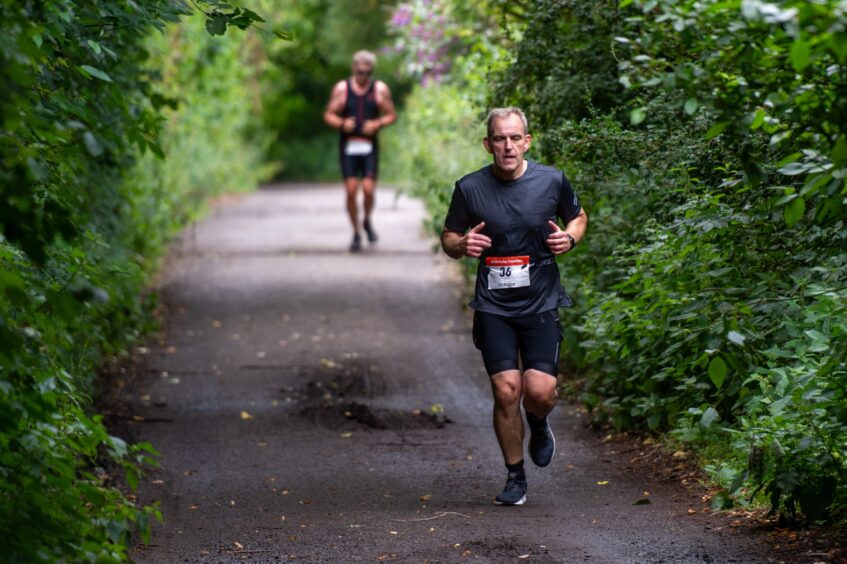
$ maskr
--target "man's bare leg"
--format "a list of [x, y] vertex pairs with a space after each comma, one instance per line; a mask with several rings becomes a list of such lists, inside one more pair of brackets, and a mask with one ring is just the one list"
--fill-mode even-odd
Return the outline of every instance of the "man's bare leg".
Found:
[[370, 222], [371, 216], [375, 203], [375, 199], [376, 179], [367, 177], [364, 177], [362, 183], [364, 198], [364, 217], [363, 226], [371, 243], [375, 242], [377, 238], [376, 232], [374, 231]]
[[344, 179], [345, 187], [347, 196], [346, 203], [348, 213], [353, 229], [354, 233], [350, 248], [351, 253], [361, 250], [361, 236], [359, 231], [357, 198], [358, 188], [358, 179], [354, 177], [349, 177]]
[[520, 370], [508, 370], [491, 375], [491, 380], [494, 399], [493, 420], [495, 432], [506, 464], [516, 464], [523, 459], [524, 424], [521, 412], [522, 382]]
[[533, 415], [539, 419], [543, 419], [551, 412], [555, 405], [557, 400], [557, 378], [553, 375], [533, 369], [527, 369], [523, 375], [523, 405], [526, 412]]
[[349, 177], [344, 179], [345, 188], [347, 197], [346, 202], [347, 209], [350, 220], [353, 227], [354, 233], [358, 233], [359, 229], [358, 222], [358, 208], [357, 203], [358, 183], [358, 179], [354, 177]]
[[557, 397], [557, 377], [534, 369], [524, 371], [523, 380], [523, 403], [530, 432], [529, 451], [530, 457], [535, 464], [540, 467], [546, 466], [551, 462], [555, 452], [555, 440], [546, 417], [552, 410], [555, 405]]

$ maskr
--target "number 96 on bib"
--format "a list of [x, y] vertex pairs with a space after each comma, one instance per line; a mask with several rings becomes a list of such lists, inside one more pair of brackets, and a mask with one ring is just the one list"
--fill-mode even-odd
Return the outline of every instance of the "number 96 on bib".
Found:
[[488, 269], [488, 290], [501, 290], [530, 286], [530, 271], [529, 256], [512, 256], [510, 257], [486, 257], [485, 264]]

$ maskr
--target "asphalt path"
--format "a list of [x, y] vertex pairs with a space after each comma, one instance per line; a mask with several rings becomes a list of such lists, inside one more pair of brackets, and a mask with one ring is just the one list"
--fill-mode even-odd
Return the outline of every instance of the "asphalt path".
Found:
[[160, 451], [161, 466], [144, 477], [138, 495], [142, 503], [159, 502], [165, 523], [155, 524], [149, 545], [137, 544], [131, 554], [137, 562], [523, 562], [765, 562], [771, 560], [763, 540], [724, 527], [676, 484], [656, 482], [650, 466], [620, 460], [585, 424], [577, 407], [561, 404], [551, 417], [558, 448], [553, 464], [541, 470], [527, 462], [528, 498], [524, 507], [492, 506], [506, 476], [491, 425], [491, 394], [478, 351], [473, 346], [457, 263], [433, 252], [435, 241], [422, 235], [423, 204], [381, 186], [374, 221], [381, 240], [357, 255], [347, 252], [350, 236], [340, 185], [283, 185], [220, 203], [202, 222], [184, 231], [157, 283], [165, 311], [165, 328], [158, 341], [138, 351], [143, 375], [126, 393], [136, 440], [149, 441]]

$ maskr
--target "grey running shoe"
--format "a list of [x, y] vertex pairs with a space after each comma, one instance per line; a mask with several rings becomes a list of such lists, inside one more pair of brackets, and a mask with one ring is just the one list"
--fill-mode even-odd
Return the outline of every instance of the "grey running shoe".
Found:
[[350, 252], [357, 252], [361, 251], [362, 246], [361, 239], [361, 235], [358, 233], [356, 233], [353, 238], [349, 248]]
[[495, 502], [496, 505], [521, 505], [525, 503], [526, 499], [527, 483], [523, 474], [516, 472], [509, 472], [507, 481], [504, 489], [501, 494], [496, 497]]
[[555, 452], [555, 439], [550, 428], [547, 417], [540, 419], [531, 414], [527, 413], [527, 421], [531, 432], [529, 444], [529, 451], [530, 457], [534, 464], [539, 467], [544, 467], [550, 464]]
[[363, 223], [363, 227], [366, 233], [369, 243], [375, 243], [378, 239], [377, 233], [373, 229], [371, 225], [369, 220], [365, 220]]

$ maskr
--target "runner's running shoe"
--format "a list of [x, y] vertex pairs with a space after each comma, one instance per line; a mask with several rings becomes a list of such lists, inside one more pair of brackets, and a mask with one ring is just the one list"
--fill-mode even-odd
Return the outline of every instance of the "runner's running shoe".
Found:
[[361, 236], [359, 233], [355, 233], [349, 248], [350, 252], [358, 252], [362, 250]]
[[555, 452], [555, 439], [550, 428], [547, 417], [540, 419], [530, 413], [526, 413], [527, 421], [530, 428], [529, 454], [531, 459], [536, 466], [541, 467], [546, 467], [551, 461]]
[[373, 229], [368, 218], [363, 223], [363, 227], [366, 233], [369, 243], [375, 243], [378, 239], [377, 233]]
[[520, 505], [524, 504], [526, 500], [527, 482], [523, 473], [515, 472], [509, 472], [507, 481], [504, 489], [501, 494], [496, 497], [495, 502], [496, 505]]

